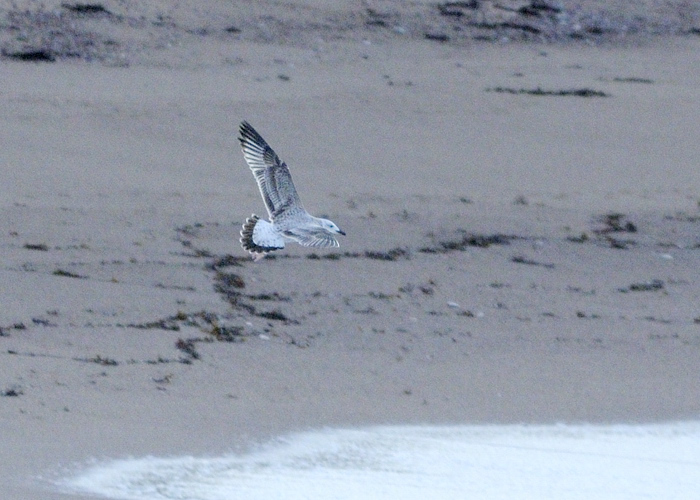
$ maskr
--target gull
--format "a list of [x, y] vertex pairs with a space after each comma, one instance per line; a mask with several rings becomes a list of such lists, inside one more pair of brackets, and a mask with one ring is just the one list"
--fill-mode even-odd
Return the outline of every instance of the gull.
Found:
[[345, 235], [334, 222], [327, 219], [314, 217], [304, 209], [291, 177], [288, 167], [277, 155], [262, 137], [247, 121], [242, 121], [239, 138], [245, 159], [254, 175], [269, 215], [269, 221], [265, 221], [254, 214], [243, 224], [240, 241], [244, 249], [250, 253], [257, 262], [270, 252], [284, 248], [286, 240], [292, 240], [304, 246], [317, 247], [339, 247], [335, 234]]

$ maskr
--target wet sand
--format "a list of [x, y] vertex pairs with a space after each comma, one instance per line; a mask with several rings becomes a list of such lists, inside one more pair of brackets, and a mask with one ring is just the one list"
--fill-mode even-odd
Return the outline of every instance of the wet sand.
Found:
[[[15, 499], [70, 499], [51, 490], [51, 481], [74, 463], [104, 457], [218, 454], [238, 450], [279, 434], [323, 427], [360, 425], [591, 422], [637, 423], [696, 419], [700, 413], [700, 291], [700, 182], [698, 133], [700, 40], [692, 35], [643, 38], [637, 41], [488, 43], [458, 38], [445, 43], [421, 37], [363, 33], [324, 41], [246, 39], [182, 38], [169, 49], [148, 48], [140, 58], [125, 49], [125, 60], [59, 57], [53, 64], [2, 60], [0, 248], [3, 252], [0, 322], [0, 437], [2, 444], [1, 491]], [[303, 202], [313, 214], [329, 217], [348, 233], [337, 250], [319, 251], [293, 246], [257, 264], [249, 260], [237, 241], [240, 225], [251, 213], [264, 214], [264, 206], [235, 139], [239, 121], [250, 120], [290, 166]], [[129, 24], [111, 22], [132, 40]]]

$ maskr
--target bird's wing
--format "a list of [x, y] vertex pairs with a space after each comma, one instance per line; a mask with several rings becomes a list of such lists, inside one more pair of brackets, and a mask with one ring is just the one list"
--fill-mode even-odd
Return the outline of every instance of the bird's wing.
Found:
[[330, 233], [320, 228], [302, 228], [298, 227], [290, 230], [284, 231], [284, 235], [289, 238], [304, 246], [315, 247], [319, 248], [324, 247], [339, 247], [339, 244], [335, 237]]
[[303, 209], [300, 199], [294, 185], [288, 168], [255, 129], [248, 122], [243, 121], [240, 126], [240, 134], [239, 138], [245, 159], [254, 175], [271, 219], [291, 208]]

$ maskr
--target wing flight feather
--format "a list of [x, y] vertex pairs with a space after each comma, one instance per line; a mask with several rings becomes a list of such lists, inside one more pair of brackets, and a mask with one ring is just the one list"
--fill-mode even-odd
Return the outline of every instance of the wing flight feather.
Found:
[[296, 208], [303, 210], [301, 202], [291, 177], [288, 167], [277, 155], [262, 137], [248, 122], [244, 121], [240, 126], [240, 134], [239, 138], [245, 159], [254, 175], [270, 217], [272, 219], [289, 209]]

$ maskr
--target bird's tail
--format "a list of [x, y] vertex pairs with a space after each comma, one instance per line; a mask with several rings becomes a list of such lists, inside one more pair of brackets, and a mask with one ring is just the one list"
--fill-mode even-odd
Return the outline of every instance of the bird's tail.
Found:
[[243, 248], [250, 253], [256, 261], [262, 258], [268, 253], [272, 251], [284, 248], [284, 240], [276, 231], [271, 223], [261, 219], [254, 214], [243, 224], [240, 234], [241, 236], [240, 241]]

